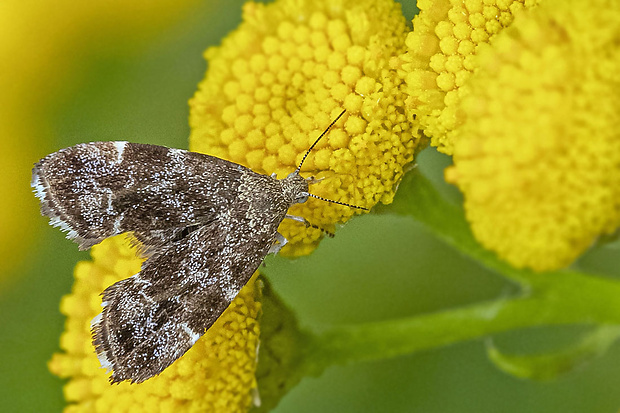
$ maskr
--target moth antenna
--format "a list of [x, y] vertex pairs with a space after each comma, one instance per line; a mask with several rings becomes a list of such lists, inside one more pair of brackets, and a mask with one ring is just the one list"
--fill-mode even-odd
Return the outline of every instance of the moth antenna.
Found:
[[318, 143], [322, 138], [322, 137], [326, 135], [336, 122], [343, 116], [346, 111], [346, 109], [344, 109], [330, 124], [324, 131], [315, 141], [310, 147], [305, 154], [295, 172], [298, 173], [307, 157], [312, 150]]
[[[344, 109], [330, 124], [321, 134], [310, 147], [305, 154], [302, 159], [299, 165], [295, 171], [295, 173], [299, 173], [302, 166], [307, 157], [312, 150], [318, 143], [329, 131], [345, 113], [347, 109]], [[308, 193], [308, 196], [328, 202], [337, 204], [357, 209], [368, 211], [370, 209], [362, 207], [342, 202], [332, 200]], [[319, 229], [323, 231], [322, 229], [311, 225], [313, 228]]]
[[341, 205], [353, 208], [362, 210], [369, 211], [369, 209], [364, 207], [354, 205], [342, 202], [332, 200], [325, 198], [309, 193], [308, 192], [308, 196], [324, 201]]

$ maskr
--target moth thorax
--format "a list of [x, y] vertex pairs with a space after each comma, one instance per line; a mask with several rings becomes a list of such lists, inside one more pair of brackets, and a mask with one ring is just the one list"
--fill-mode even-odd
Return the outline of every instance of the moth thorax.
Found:
[[306, 202], [308, 195], [308, 189], [309, 191], [308, 183], [305, 178], [301, 177], [297, 171], [295, 171], [280, 181], [282, 186], [283, 195], [286, 201], [291, 205], [298, 203], [302, 203]]

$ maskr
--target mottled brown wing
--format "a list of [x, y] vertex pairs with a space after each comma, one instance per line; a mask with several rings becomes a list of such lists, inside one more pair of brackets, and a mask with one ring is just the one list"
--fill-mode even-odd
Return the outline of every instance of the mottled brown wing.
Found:
[[31, 185], [41, 202], [42, 214], [48, 216], [51, 224], [67, 232], [67, 237], [77, 242], [81, 249], [86, 249], [108, 237], [125, 232], [132, 232], [144, 245], [146, 250], [152, 253], [169, 241], [184, 237], [193, 230], [212, 221], [218, 212], [227, 207], [236, 197], [241, 173], [252, 173], [247, 168], [211, 156], [153, 145], [119, 142], [95, 142], [66, 148], [47, 156], [34, 166]]
[[218, 318], [257, 269], [271, 246], [277, 229], [277, 222], [267, 223], [258, 230], [250, 228], [249, 221], [231, 218], [230, 214], [222, 214], [208, 224], [194, 231], [184, 238], [171, 243], [159, 253], [147, 259], [142, 268], [141, 272], [106, 289], [103, 294], [103, 311], [92, 322], [93, 340], [102, 366], [112, 370], [111, 382], [127, 381], [140, 382], [158, 374], [184, 354]]

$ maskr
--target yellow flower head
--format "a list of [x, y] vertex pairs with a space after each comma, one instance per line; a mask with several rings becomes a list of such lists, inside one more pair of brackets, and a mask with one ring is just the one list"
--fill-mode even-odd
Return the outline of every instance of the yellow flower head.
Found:
[[92, 248], [92, 261], [80, 262], [75, 269], [75, 280], [72, 293], [64, 297], [61, 304], [61, 310], [67, 317], [64, 333], [61, 337], [61, 348], [64, 352], [55, 354], [49, 364], [50, 370], [58, 376], [69, 379], [64, 389], [66, 400], [72, 403], [67, 407], [66, 412], [199, 412], [246, 412], [252, 403], [251, 390], [256, 387], [255, 374], [259, 329], [257, 318], [260, 310], [259, 293], [253, 279], [248, 283], [214, 325], [196, 343], [188, 352], [159, 375], [139, 384], [121, 383], [117, 385], [110, 385], [105, 370], [101, 368], [91, 341], [90, 322], [101, 310], [101, 292], [110, 285], [139, 272], [142, 260], [136, 257], [134, 248], [130, 248], [122, 235], [107, 240]]
[[446, 178], [457, 184], [464, 194], [466, 211], [474, 232], [481, 243], [517, 267], [527, 267], [537, 270], [550, 270], [567, 266], [601, 234], [614, 232], [620, 224], [620, 47], [620, 9], [614, 0], [598, 0], [590, 2], [549, 0], [531, 12], [518, 16], [512, 26], [496, 37], [488, 50], [480, 53], [480, 70], [470, 78], [468, 97], [461, 102], [466, 121], [456, 132], [459, 136], [454, 148], [454, 167], [446, 171]]
[[540, 0], [419, 0], [417, 4], [421, 12], [413, 19], [414, 29], [406, 38], [407, 52], [402, 58], [408, 94], [407, 107], [420, 121], [425, 134], [431, 138], [431, 144], [444, 153], [452, 154], [454, 134], [450, 133], [459, 123], [456, 105], [459, 99], [459, 88], [465, 84], [477, 66], [475, 57], [481, 44], [485, 44], [497, 34], [512, 23], [515, 13], [535, 5]]
[[[390, 203], [406, 165], [412, 161], [420, 139], [417, 128], [404, 114], [404, 95], [401, 89], [401, 80], [390, 61], [404, 51], [406, 25], [399, 6], [391, 0], [280, 0], [268, 5], [247, 2], [243, 10], [243, 23], [223, 41], [221, 46], [208, 49], [205, 55], [209, 66], [206, 76], [191, 103], [191, 149], [220, 157], [249, 167], [258, 173], [276, 173], [280, 179], [295, 170], [305, 152], [330, 122], [345, 108], [347, 112], [305, 161], [301, 174], [324, 179], [310, 188], [314, 195], [369, 208], [379, 202]], [[310, 198], [307, 203], [294, 206], [289, 213], [304, 217], [313, 224], [327, 229], [350, 218], [357, 210]], [[279, 230], [290, 242], [282, 251], [291, 254], [305, 254], [313, 249], [321, 234], [315, 229], [285, 219]]]

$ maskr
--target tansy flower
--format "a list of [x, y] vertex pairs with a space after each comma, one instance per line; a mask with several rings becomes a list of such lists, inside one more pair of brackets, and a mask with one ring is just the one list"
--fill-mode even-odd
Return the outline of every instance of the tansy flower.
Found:
[[477, 66], [475, 57], [481, 44], [486, 44], [496, 35], [513, 22], [514, 15], [537, 4], [540, 0], [420, 0], [416, 3], [420, 11], [413, 21], [414, 30], [408, 34], [406, 41], [407, 51], [401, 58], [408, 93], [407, 104], [408, 113], [413, 113], [419, 120], [424, 133], [431, 138], [431, 144], [443, 153], [452, 154], [454, 141], [458, 135], [451, 132], [460, 122], [457, 110], [457, 105], [459, 98], [459, 88], [465, 84]]
[[92, 261], [80, 262], [75, 269], [75, 282], [71, 293], [63, 298], [60, 311], [67, 316], [64, 333], [61, 338], [62, 353], [55, 354], [49, 364], [50, 370], [58, 376], [69, 379], [64, 388], [65, 398], [70, 403], [65, 412], [137, 412], [141, 411], [184, 412], [246, 412], [252, 404], [252, 392], [256, 385], [255, 374], [259, 329], [258, 318], [261, 304], [257, 302], [260, 295], [254, 278], [244, 287], [230, 306], [210, 329], [196, 343], [188, 352], [159, 375], [139, 384], [122, 383], [112, 386], [108, 381], [108, 375], [101, 367], [91, 342], [90, 323], [94, 316], [101, 312], [101, 292], [110, 285], [139, 272], [142, 260], [136, 257], [136, 251], [122, 235], [107, 240], [92, 248]]
[[[407, 164], [411, 163], [420, 143], [417, 124], [405, 116], [402, 82], [391, 61], [404, 52], [406, 25], [399, 6], [391, 0], [280, 0], [268, 5], [249, 2], [243, 8], [243, 23], [223, 41], [222, 46], [207, 49], [208, 71], [191, 103], [191, 149], [227, 159], [266, 174], [277, 173], [279, 179], [294, 171], [305, 152], [330, 122], [345, 108], [347, 113], [310, 155], [302, 167], [301, 176], [324, 179], [309, 189], [315, 195], [368, 208], [379, 202], [390, 203]], [[294, 206], [288, 213], [306, 218], [312, 224], [327, 229], [350, 218], [357, 210], [310, 198], [306, 203]], [[285, 219], [279, 230], [290, 242], [282, 251], [291, 254], [303, 254], [312, 250], [321, 235], [320, 231]]]
[[548, 0], [532, 11], [517, 17], [512, 25], [493, 40], [490, 48], [480, 53], [479, 71], [470, 78], [466, 97], [461, 104], [465, 122], [454, 132], [460, 137], [454, 144], [454, 167], [446, 171], [446, 178], [457, 184], [464, 194], [467, 217], [478, 240], [515, 266], [543, 270], [557, 269], [568, 265], [600, 235], [614, 232], [620, 224], [620, 47], [620, 9], [614, 0], [598, 0], [589, 2]]

